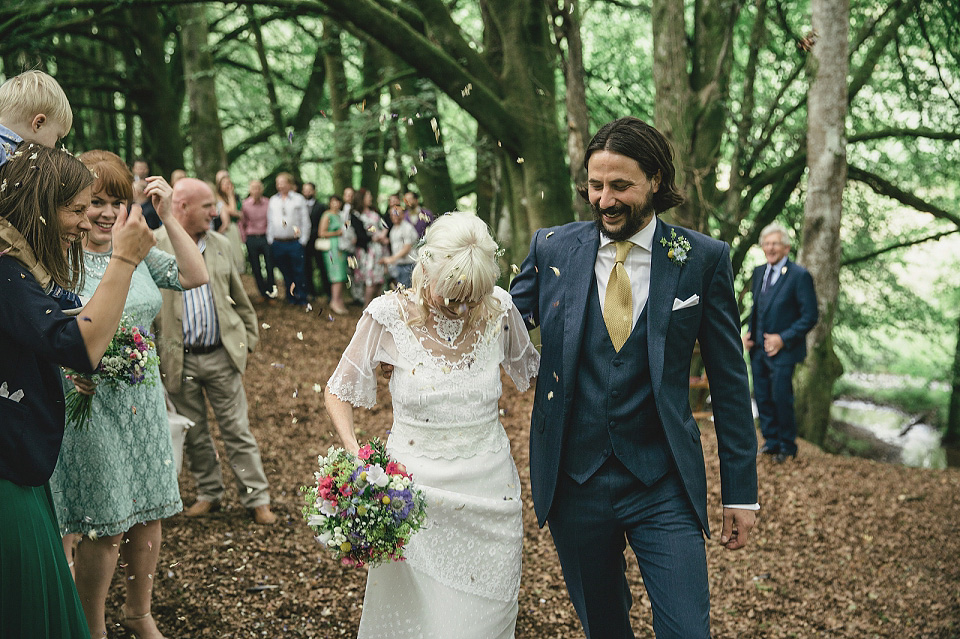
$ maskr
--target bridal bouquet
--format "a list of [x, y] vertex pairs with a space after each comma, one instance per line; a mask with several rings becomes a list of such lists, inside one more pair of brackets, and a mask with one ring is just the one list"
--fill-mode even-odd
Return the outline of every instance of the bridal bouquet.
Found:
[[[148, 376], [149, 367], [158, 362], [153, 336], [144, 328], [130, 324], [128, 318], [124, 317], [99, 364], [93, 374], [85, 377], [94, 380], [99, 384], [108, 381], [118, 385], [134, 386], [149, 381], [155, 381], [154, 376]], [[84, 395], [73, 388], [66, 393], [65, 400], [66, 419], [75, 423], [75, 428], [79, 430], [88, 427], [92, 408], [93, 395]], [[72, 371], [67, 371], [68, 375], [81, 375]]]
[[301, 487], [307, 503], [302, 512], [307, 523], [317, 534], [317, 539], [345, 566], [377, 565], [392, 560], [403, 560], [403, 551], [411, 536], [422, 527], [425, 516], [425, 498], [403, 467], [390, 459], [382, 442], [375, 438], [354, 456], [343, 449], [331, 447], [326, 457], [319, 457], [320, 471], [315, 473], [316, 485]]

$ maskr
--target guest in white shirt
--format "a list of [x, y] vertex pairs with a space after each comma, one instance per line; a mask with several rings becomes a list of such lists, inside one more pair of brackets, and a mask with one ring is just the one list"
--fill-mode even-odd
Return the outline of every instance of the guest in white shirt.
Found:
[[277, 175], [276, 180], [277, 194], [271, 197], [268, 208], [267, 238], [274, 264], [281, 272], [285, 285], [286, 301], [291, 304], [303, 306], [307, 304], [307, 292], [304, 273], [304, 247], [310, 236], [309, 210], [305, 198], [291, 189], [294, 183], [293, 176], [289, 173], [284, 172]]

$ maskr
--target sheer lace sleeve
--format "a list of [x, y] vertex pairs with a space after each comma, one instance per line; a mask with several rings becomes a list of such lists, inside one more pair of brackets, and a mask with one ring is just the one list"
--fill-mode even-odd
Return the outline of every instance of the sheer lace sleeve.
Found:
[[537, 378], [540, 362], [540, 355], [531, 341], [525, 324], [508, 293], [501, 291], [503, 296], [497, 295], [501, 302], [507, 306], [507, 310], [502, 318], [503, 328], [501, 335], [502, 365], [517, 387], [522, 392], [528, 390], [532, 379]]
[[364, 313], [359, 321], [354, 335], [343, 354], [337, 367], [327, 383], [327, 388], [340, 399], [356, 407], [371, 408], [376, 404], [378, 366], [380, 362], [396, 365], [396, 347], [392, 336], [382, 323], [373, 317], [374, 306], [385, 303], [385, 298], [377, 298]]
[[181, 291], [183, 290], [179, 280], [179, 270], [175, 256], [172, 255], [153, 246], [147, 255], [144, 259], [144, 261], [154, 281], [159, 288], [163, 288]]

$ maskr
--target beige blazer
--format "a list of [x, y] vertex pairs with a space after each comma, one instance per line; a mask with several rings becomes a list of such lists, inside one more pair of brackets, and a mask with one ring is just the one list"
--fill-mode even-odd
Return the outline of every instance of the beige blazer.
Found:
[[[206, 234], [206, 247], [203, 253], [220, 328], [220, 339], [235, 369], [242, 375], [245, 370], [247, 354], [253, 351], [259, 339], [257, 316], [233, 262], [229, 240], [219, 233], [211, 231]], [[154, 329], [160, 362], [161, 377], [168, 392], [175, 393], [179, 391], [182, 383], [183, 357], [183, 305], [181, 292], [161, 288], [163, 301], [161, 309], [154, 322]], [[158, 248], [173, 255], [173, 248], [165, 229], [161, 227], [156, 232]]]

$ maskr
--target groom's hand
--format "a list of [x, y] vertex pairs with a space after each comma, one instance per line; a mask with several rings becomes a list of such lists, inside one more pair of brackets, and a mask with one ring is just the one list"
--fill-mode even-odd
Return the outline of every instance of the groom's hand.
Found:
[[757, 512], [753, 510], [730, 508], [723, 508], [723, 526], [719, 543], [729, 550], [737, 550], [747, 545], [749, 534], [756, 521]]

